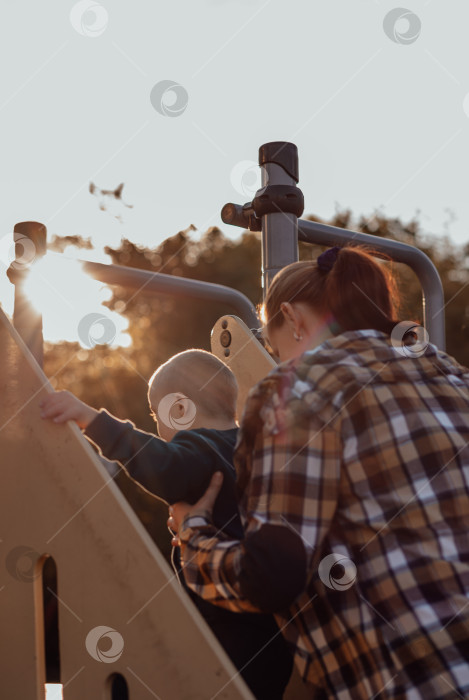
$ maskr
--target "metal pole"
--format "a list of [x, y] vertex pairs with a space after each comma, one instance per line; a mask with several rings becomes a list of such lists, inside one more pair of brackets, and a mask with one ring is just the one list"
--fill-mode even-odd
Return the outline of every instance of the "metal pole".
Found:
[[388, 255], [395, 261], [406, 264], [415, 272], [422, 286], [423, 323], [429, 335], [430, 341], [440, 349], [445, 351], [445, 322], [444, 311], [445, 305], [443, 287], [437, 270], [430, 258], [416, 247], [400, 242], [367, 234], [300, 219], [298, 223], [298, 238], [302, 241], [326, 246], [341, 245], [352, 242], [363, 245]]
[[253, 207], [259, 217], [258, 204], [271, 188], [274, 193], [269, 197], [274, 207], [269, 207], [270, 211], [262, 215], [262, 282], [264, 298], [275, 274], [285, 266], [298, 260], [298, 243], [297, 214], [286, 211], [275, 195], [275, 186], [295, 189], [299, 179], [298, 172], [298, 151], [296, 145], [286, 142], [271, 142], [261, 146], [259, 150], [259, 163], [262, 173], [262, 189], [257, 192], [253, 202]]
[[86, 261], [81, 261], [85, 272], [101, 282], [111, 285], [117, 285], [143, 293], [162, 294], [184, 299], [190, 298], [202, 301], [215, 302], [224, 304], [233, 311], [251, 328], [257, 328], [259, 322], [254, 305], [245, 295], [238, 291], [222, 285], [144, 270], [117, 265], [110, 265]]
[[42, 314], [35, 309], [24, 292], [24, 284], [32, 265], [45, 255], [46, 251], [47, 230], [45, 226], [38, 222], [29, 221], [16, 223], [14, 227], [15, 258], [7, 272], [9, 279], [15, 286], [13, 321], [14, 326], [42, 369], [43, 363], [43, 347]]

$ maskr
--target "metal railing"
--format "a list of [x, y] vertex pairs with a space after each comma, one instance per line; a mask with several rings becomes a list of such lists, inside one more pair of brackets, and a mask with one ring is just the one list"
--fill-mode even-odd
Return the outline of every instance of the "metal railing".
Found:
[[445, 350], [444, 294], [439, 274], [431, 260], [419, 249], [407, 244], [389, 239], [297, 218], [303, 213], [303, 195], [296, 185], [299, 180], [298, 153], [295, 145], [287, 142], [273, 142], [262, 145], [259, 150], [259, 165], [262, 170], [262, 188], [255, 195], [252, 201], [241, 205], [230, 203], [222, 208], [222, 219], [226, 223], [262, 232], [263, 271], [264, 295], [276, 271], [298, 260], [298, 240], [325, 246], [343, 245], [351, 242], [366, 245], [389, 256], [392, 260], [406, 264], [415, 272], [422, 286], [423, 321], [431, 342], [438, 346], [441, 350]]

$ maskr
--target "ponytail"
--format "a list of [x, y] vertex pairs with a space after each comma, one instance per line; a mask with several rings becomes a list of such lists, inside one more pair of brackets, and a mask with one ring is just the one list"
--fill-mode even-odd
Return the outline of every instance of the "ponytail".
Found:
[[348, 246], [341, 248], [332, 248], [323, 253], [317, 260], [294, 263], [283, 268], [275, 277], [269, 289], [263, 308], [263, 312], [269, 328], [279, 328], [283, 323], [283, 315], [280, 309], [282, 302], [304, 302], [315, 312], [323, 315], [327, 318], [331, 331], [335, 334], [351, 330], [374, 329], [389, 334], [396, 323], [396, 308], [398, 304], [398, 295], [395, 281], [391, 273], [372, 257], [376, 255], [385, 260], [390, 259], [382, 255], [358, 246]]

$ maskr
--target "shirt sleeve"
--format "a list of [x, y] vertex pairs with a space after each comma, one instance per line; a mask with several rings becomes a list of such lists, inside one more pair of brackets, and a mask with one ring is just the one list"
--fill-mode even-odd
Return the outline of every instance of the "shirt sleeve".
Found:
[[213, 472], [213, 457], [209, 446], [203, 438], [192, 431], [180, 431], [171, 442], [167, 442], [150, 433], [137, 429], [131, 421], [121, 421], [102, 409], [84, 432], [86, 436], [98, 447], [100, 454], [109, 460], [117, 461], [131, 477], [152, 494], [170, 504], [179, 501], [195, 502], [200, 494], [201, 485], [208, 483]]
[[185, 526], [191, 515], [182, 523], [180, 534], [185, 578], [189, 586], [199, 595], [215, 604], [237, 611], [282, 612], [305, 590], [314, 559], [329, 529], [336, 510], [342, 451], [340, 433], [337, 429], [337, 412], [332, 407], [319, 411], [311, 388], [291, 387], [283, 395], [271, 380], [267, 389], [261, 385], [256, 394], [250, 395], [243, 419], [242, 429], [236, 455], [237, 476], [246, 483], [241, 503], [246, 516], [246, 535], [243, 542], [221, 538], [213, 526], [197, 527]]

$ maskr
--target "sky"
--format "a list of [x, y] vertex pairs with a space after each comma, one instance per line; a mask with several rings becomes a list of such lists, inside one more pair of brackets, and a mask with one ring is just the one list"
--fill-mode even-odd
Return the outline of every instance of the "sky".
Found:
[[[469, 45], [466, 37], [469, 20], [468, 0], [406, 2], [404, 8], [386, 0], [181, 0], [172, 3], [116, 0], [112, 2], [48, 0], [44, 2], [3, 0], [0, 51], [4, 68], [0, 87], [1, 199], [1, 239], [11, 240], [14, 222], [32, 219], [47, 224], [48, 234], [90, 236], [96, 248], [90, 257], [102, 261], [104, 245], [118, 245], [122, 236], [151, 247], [193, 223], [200, 235], [211, 225], [219, 225], [227, 236], [238, 236], [241, 230], [221, 224], [220, 213], [223, 203], [250, 201], [258, 183], [257, 148], [267, 141], [293, 141], [299, 148], [300, 186], [305, 196], [305, 213], [328, 219], [337, 207], [350, 208], [355, 216], [372, 214], [378, 207], [387, 215], [409, 220], [418, 212], [424, 231], [433, 235], [448, 233], [456, 244], [468, 241], [467, 152], [469, 137]], [[89, 183], [110, 191], [124, 181], [123, 199], [128, 205], [101, 212], [100, 199], [89, 192]], [[1, 270], [0, 299], [8, 312], [12, 291]]]

